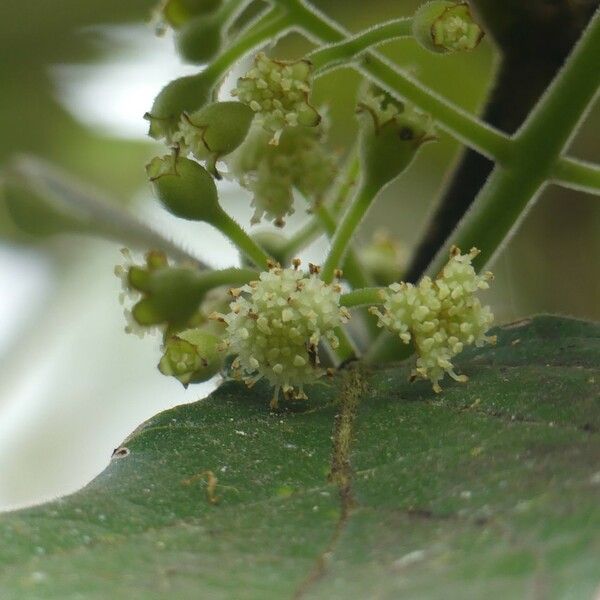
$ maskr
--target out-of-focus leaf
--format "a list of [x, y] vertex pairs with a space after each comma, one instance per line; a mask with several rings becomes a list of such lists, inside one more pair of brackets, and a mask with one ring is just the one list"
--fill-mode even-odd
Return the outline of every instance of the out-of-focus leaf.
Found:
[[498, 346], [466, 352], [459, 367], [472, 378], [468, 385], [451, 384], [437, 397], [426, 383], [407, 384], [408, 365], [367, 372], [350, 369], [338, 375], [331, 385], [313, 386], [310, 402], [276, 415], [268, 412], [269, 391], [260, 385], [249, 391], [237, 383], [227, 383], [205, 401], [167, 411], [148, 421], [116, 450], [110, 467], [80, 493], [45, 505], [5, 515], [0, 520], [0, 596], [5, 600], [136, 599], [258, 598], [507, 599], [541, 595], [545, 598], [591, 598], [599, 583], [600, 521], [600, 405], [598, 401], [600, 326], [568, 319], [540, 317], [498, 329]]
[[42, 236], [68, 232], [74, 232], [102, 236], [142, 250], [150, 248], [163, 250], [176, 259], [196, 262], [201, 268], [206, 266], [168, 239], [163, 237], [98, 191], [86, 186], [52, 165], [34, 157], [20, 157], [5, 172], [2, 179], [0, 202], [4, 202], [7, 211], [12, 217], [16, 225], [28, 234]]

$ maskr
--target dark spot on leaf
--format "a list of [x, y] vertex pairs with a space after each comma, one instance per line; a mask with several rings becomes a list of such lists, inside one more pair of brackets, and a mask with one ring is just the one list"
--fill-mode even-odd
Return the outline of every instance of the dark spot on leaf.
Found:
[[127, 457], [130, 453], [129, 449], [126, 447], [119, 447], [114, 450], [111, 456], [111, 459], [119, 459]]

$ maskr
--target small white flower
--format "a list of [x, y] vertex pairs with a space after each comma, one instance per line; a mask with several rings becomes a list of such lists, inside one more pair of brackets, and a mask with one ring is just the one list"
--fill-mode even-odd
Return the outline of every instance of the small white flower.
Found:
[[232, 291], [236, 301], [231, 303], [229, 314], [214, 316], [226, 322], [226, 346], [231, 353], [236, 355], [233, 367], [249, 386], [264, 377], [275, 388], [271, 406], [276, 407], [280, 390], [296, 398], [306, 398], [302, 386], [312, 383], [325, 373], [319, 365], [318, 345], [323, 338], [336, 348], [339, 342], [334, 330], [349, 318], [347, 311], [339, 306], [341, 288], [336, 284], [326, 284], [317, 277], [317, 268], [311, 268], [311, 273], [307, 274], [298, 269], [299, 261], [295, 261], [295, 269], [284, 269], [274, 266], [268, 271], [261, 273], [259, 280]]

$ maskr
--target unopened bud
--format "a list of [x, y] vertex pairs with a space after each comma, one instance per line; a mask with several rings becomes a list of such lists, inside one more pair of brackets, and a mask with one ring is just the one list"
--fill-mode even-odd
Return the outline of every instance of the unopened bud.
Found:
[[213, 91], [214, 84], [202, 71], [201, 73], [176, 79], [167, 84], [161, 91], [155, 99], [151, 110], [143, 116], [150, 122], [149, 135], [156, 139], [164, 139], [170, 142], [174, 133], [178, 130], [181, 115], [185, 112], [191, 113], [199, 109], [210, 101]]
[[200, 329], [189, 329], [169, 338], [165, 344], [165, 352], [159, 363], [158, 368], [162, 374], [175, 377], [185, 386], [191, 383], [198, 383], [206, 381], [218, 373], [222, 366], [224, 355], [218, 351], [218, 345], [220, 341], [218, 336]]
[[177, 49], [182, 58], [191, 63], [198, 64], [204, 64], [212, 60], [218, 53], [222, 46], [223, 38], [222, 31], [223, 23], [219, 13], [218, 12], [211, 14], [203, 14], [191, 19], [182, 26], [176, 37], [176, 41]]
[[146, 167], [147, 173], [161, 202], [172, 214], [188, 220], [212, 222], [216, 216], [222, 212], [218, 202], [218, 194], [213, 177], [197, 162], [175, 155], [168, 155], [161, 157], [155, 157]]
[[358, 112], [361, 116], [360, 146], [363, 171], [367, 183], [379, 189], [394, 179], [406, 169], [423, 143], [437, 139], [429, 115], [420, 113], [411, 107], [395, 101], [386, 93], [376, 96], [369, 96], [358, 105]]
[[247, 135], [254, 116], [253, 111], [246, 105], [239, 102], [214, 102], [191, 114], [186, 113], [182, 116], [178, 138], [184, 150], [191, 152], [199, 160], [207, 160], [207, 168], [213, 175], [217, 175], [215, 164], [222, 157], [232, 152], [243, 142]]
[[204, 15], [212, 13], [220, 7], [222, 0], [166, 0], [161, 3], [159, 10], [161, 18], [169, 25], [175, 29], [179, 28], [193, 18], [199, 15]]

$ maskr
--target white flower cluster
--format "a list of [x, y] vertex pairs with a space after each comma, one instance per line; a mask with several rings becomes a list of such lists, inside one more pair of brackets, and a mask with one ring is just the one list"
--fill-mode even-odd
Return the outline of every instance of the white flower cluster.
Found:
[[302, 386], [312, 383], [322, 376], [325, 371], [319, 366], [318, 343], [324, 338], [335, 348], [339, 343], [334, 330], [349, 318], [347, 311], [339, 306], [340, 288], [337, 284], [326, 284], [317, 277], [318, 269], [313, 266], [309, 275], [298, 269], [299, 261], [294, 261], [295, 269], [272, 268], [260, 274], [260, 279], [231, 292], [237, 298], [230, 305], [230, 314], [217, 314], [213, 317], [225, 322], [227, 326], [225, 340], [226, 348], [236, 356], [232, 367], [249, 387], [264, 376], [275, 389], [271, 406], [276, 408], [280, 389], [294, 398], [306, 398]]
[[471, 263], [480, 251], [473, 249], [463, 256], [457, 248], [453, 248], [449, 261], [435, 281], [425, 276], [417, 286], [405, 283], [395, 283], [382, 293], [384, 312], [372, 307], [371, 312], [379, 317], [379, 326], [384, 327], [397, 334], [405, 344], [413, 341], [418, 357], [413, 376], [431, 380], [435, 391], [442, 391], [439, 382], [446, 372], [458, 382], [466, 382], [467, 376], [455, 374], [452, 359], [468, 345], [474, 344], [478, 346], [494, 342], [495, 338], [485, 335], [493, 320], [493, 315], [488, 306], [482, 306], [475, 293], [488, 288], [493, 275], [487, 272], [480, 276], [476, 274]]
[[230, 173], [241, 185], [253, 193], [252, 205], [255, 209], [251, 222], [255, 224], [260, 222], [262, 218], [273, 221], [276, 226], [281, 227], [285, 226], [285, 217], [294, 213], [293, 189], [297, 190], [309, 201], [318, 203], [335, 179], [337, 168], [336, 157], [324, 143], [325, 134], [322, 126], [311, 128], [285, 128], [277, 146], [268, 144], [269, 135], [261, 126], [254, 126], [243, 144], [233, 153], [225, 159]]
[[274, 134], [272, 143], [276, 144], [283, 129], [287, 126], [316, 126], [320, 121], [320, 115], [308, 100], [310, 89], [311, 64], [305, 60], [286, 62], [273, 60], [261, 52], [255, 57], [255, 65], [238, 82], [231, 94], [246, 104], [261, 118], [263, 127]]

